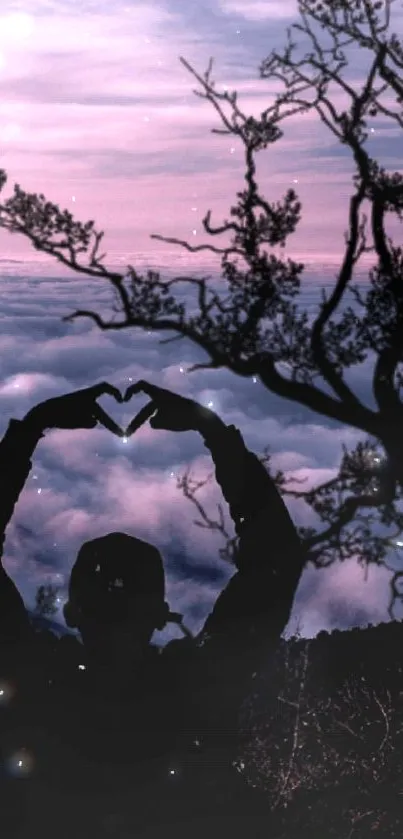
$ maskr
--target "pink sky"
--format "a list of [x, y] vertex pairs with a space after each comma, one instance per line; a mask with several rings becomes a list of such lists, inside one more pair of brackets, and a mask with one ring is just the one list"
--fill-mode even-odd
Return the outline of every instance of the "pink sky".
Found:
[[[212, 106], [192, 94], [197, 83], [178, 60], [183, 55], [201, 75], [206, 70], [210, 56], [214, 58], [214, 78], [219, 86], [237, 90], [242, 111], [257, 115], [273, 100], [274, 83], [259, 79], [258, 65], [274, 49], [285, 43], [286, 26], [296, 20], [297, 0], [247, 0], [211, 0], [207, 3], [160, 0], [141, 2], [94, 0], [2, 0], [0, 15], [0, 164], [10, 176], [5, 196], [16, 181], [26, 190], [44, 192], [46, 197], [73, 211], [82, 221], [92, 218], [105, 233], [105, 246], [111, 260], [122, 259], [137, 264], [147, 258], [165, 263], [173, 247], [149, 239], [151, 233], [180, 237], [192, 243], [208, 241], [200, 222], [209, 207], [213, 212], [213, 222], [221, 223], [243, 182], [242, 145], [238, 139], [211, 134], [211, 128], [221, 126]], [[343, 248], [352, 170], [349, 154], [336, 145], [332, 134], [313, 113], [287, 120], [283, 140], [258, 155], [258, 170], [265, 196], [278, 201], [292, 185], [303, 203], [303, 219], [287, 247], [287, 254], [312, 262], [335, 262]], [[374, 122], [377, 153], [388, 168], [400, 168], [395, 131]], [[0, 232], [1, 257], [36, 256], [22, 238]], [[352, 77], [360, 82], [366, 62], [364, 51], [353, 54]], [[403, 19], [401, 10], [394, 7], [394, 31], [398, 31]]]

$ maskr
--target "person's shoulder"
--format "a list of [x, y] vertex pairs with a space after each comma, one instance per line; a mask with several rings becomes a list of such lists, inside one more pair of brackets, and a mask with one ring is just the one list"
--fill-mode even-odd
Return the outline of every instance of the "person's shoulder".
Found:
[[38, 629], [31, 634], [30, 644], [27, 647], [27, 652], [31, 653], [36, 665], [40, 664], [46, 671], [56, 673], [58, 670], [68, 668], [77, 668], [83, 656], [82, 649], [82, 645], [76, 637], [71, 635], [65, 635], [59, 636], [53, 632], [48, 630]]
[[66, 634], [59, 637], [57, 641], [57, 645], [59, 653], [68, 658], [76, 660], [83, 657], [83, 644], [76, 635]]
[[189, 653], [194, 647], [193, 639], [187, 638], [183, 638], [179, 639], [174, 639], [168, 642], [161, 650], [160, 655], [167, 656], [172, 656], [183, 655]]
[[33, 633], [29, 650], [31, 661], [31, 668], [35, 667], [38, 678], [43, 681], [46, 685], [55, 687], [63, 685], [65, 686], [83, 678], [80, 669], [85, 670], [84, 654], [83, 647], [78, 638], [72, 635], [59, 635], [47, 630], [38, 630]]
[[76, 636], [70, 635], [64, 635], [57, 639], [55, 665], [56, 663], [56, 672], [62, 672], [67, 675], [74, 676], [81, 671], [86, 671], [85, 656], [85, 652], [82, 644]]
[[195, 674], [195, 654], [194, 645], [191, 639], [185, 638], [172, 640], [166, 644], [160, 652], [160, 666], [161, 692], [164, 696], [165, 714], [173, 731], [177, 734], [190, 726], [188, 717], [192, 703], [188, 703], [189, 692], [193, 693]]
[[160, 652], [160, 657], [163, 664], [164, 665], [169, 667], [184, 666], [194, 658], [195, 650], [194, 640], [187, 638], [175, 639], [167, 643]]

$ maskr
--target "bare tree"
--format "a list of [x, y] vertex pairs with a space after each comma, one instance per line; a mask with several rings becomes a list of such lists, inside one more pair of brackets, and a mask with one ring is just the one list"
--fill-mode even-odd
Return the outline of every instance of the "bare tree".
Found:
[[[241, 377], [257, 376], [268, 391], [301, 404], [321, 415], [362, 431], [367, 437], [352, 453], [345, 452], [337, 479], [304, 496], [326, 526], [322, 531], [304, 533], [311, 560], [328, 564], [336, 556], [357, 555], [366, 563], [383, 561], [391, 541], [402, 528], [398, 508], [403, 486], [403, 455], [401, 442], [403, 369], [403, 252], [386, 234], [385, 225], [388, 214], [403, 220], [403, 175], [387, 173], [368, 152], [368, 121], [380, 116], [399, 129], [403, 127], [403, 45], [396, 34], [389, 34], [392, 0], [373, 2], [369, 0], [299, 0], [300, 21], [287, 29], [288, 42], [282, 54], [273, 51], [260, 67], [260, 77], [282, 82], [282, 91], [258, 119], [243, 114], [235, 92], [218, 92], [211, 77], [212, 61], [202, 77], [182, 58], [182, 62], [201, 87], [195, 93], [214, 107], [223, 125], [212, 132], [238, 137], [245, 149], [245, 186], [230, 211], [231, 219], [213, 227], [209, 210], [202, 222], [208, 236], [230, 235], [230, 243], [223, 248], [210, 244], [192, 246], [181, 240], [155, 235], [151, 238], [177, 244], [192, 252], [208, 250], [221, 256], [223, 281], [218, 292], [210, 278], [181, 277], [165, 280], [154, 270], [141, 275], [130, 265], [125, 274], [105, 268], [99, 249], [103, 233], [95, 231], [94, 222], [81, 223], [41, 195], [26, 193], [16, 184], [13, 196], [0, 205], [0, 226], [26, 235], [36, 249], [52, 255], [61, 263], [82, 274], [110, 281], [116, 296], [115, 316], [109, 322], [93, 311], [79, 310], [65, 317], [66, 322], [87, 316], [103, 330], [137, 327], [151, 331], [172, 331], [176, 339], [187, 338], [204, 351], [208, 359], [190, 369], [225, 368]], [[332, 293], [323, 292], [319, 311], [313, 325], [298, 299], [304, 265], [269, 254], [267, 248], [284, 247], [287, 237], [295, 230], [302, 213], [296, 192], [290, 188], [281, 201], [269, 203], [260, 193], [256, 179], [255, 155], [283, 138], [280, 123], [292, 115], [314, 110], [336, 139], [350, 151], [355, 168], [344, 251]], [[367, 408], [346, 382], [345, 372], [369, 357], [373, 358], [372, 390], [377, 409]], [[368, 73], [359, 92], [346, 80], [347, 48], [354, 45], [370, 58]], [[367, 290], [353, 282], [354, 270], [365, 252], [375, 256]], [[379, 446], [383, 468], [376, 473], [368, 464], [368, 451]], [[293, 35], [299, 32], [310, 41], [310, 50], [299, 58]], [[348, 103], [344, 111], [337, 108], [331, 90], [342, 91]], [[390, 528], [393, 535], [374, 536], [375, 522]], [[364, 202], [369, 203], [372, 244], [367, 243], [368, 217], [362, 211]], [[322, 44], [323, 31], [331, 39], [328, 47]], [[0, 188], [5, 184], [5, 174], [0, 172]], [[189, 292], [186, 303], [179, 287]]]

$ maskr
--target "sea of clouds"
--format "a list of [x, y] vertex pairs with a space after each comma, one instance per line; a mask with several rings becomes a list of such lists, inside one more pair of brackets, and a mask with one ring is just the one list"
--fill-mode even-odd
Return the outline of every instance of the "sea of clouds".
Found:
[[[224, 370], [187, 372], [187, 368], [205, 356], [187, 341], [159, 344], [164, 335], [133, 329], [103, 332], [87, 318], [64, 324], [61, 318], [78, 308], [94, 309], [108, 318], [114, 298], [107, 280], [76, 276], [48, 264], [2, 262], [1, 329], [0, 433], [5, 434], [10, 418], [21, 419], [32, 406], [45, 399], [105, 380], [124, 390], [132, 380], [146, 379], [212, 406], [226, 423], [239, 427], [249, 448], [259, 454], [269, 444], [274, 467], [307, 480], [307, 487], [333, 475], [340, 460], [343, 443], [351, 449], [361, 435], [267, 392], [260, 382], [242, 378]], [[167, 574], [167, 593], [171, 608], [183, 613], [190, 629], [199, 630], [218, 595], [234, 571], [217, 555], [223, 538], [195, 525], [196, 510], [177, 487], [177, 479], [190, 465], [192, 476], [199, 478], [212, 472], [212, 460], [200, 437], [193, 432], [179, 434], [153, 430], [147, 424], [126, 443], [104, 429], [47, 432], [36, 451], [31, 472], [8, 527], [4, 553], [4, 564], [29, 606], [33, 604], [36, 587], [43, 581], [61, 585], [61, 608], [71, 567], [82, 542], [112, 531], [124, 531], [154, 543], [163, 553]], [[354, 560], [319, 572], [308, 566], [301, 580], [287, 634], [299, 631], [306, 636], [313, 636], [321, 629], [340, 628], [388, 619], [389, 575], [384, 569], [372, 568], [365, 582], [363, 570]], [[333, 282], [334, 268], [325, 265], [312, 268], [304, 274], [301, 304], [314, 317], [320, 298], [320, 287]], [[117, 405], [110, 396], [100, 402], [124, 428], [144, 400], [140, 397], [129, 405]], [[370, 403], [370, 362], [351, 372], [349, 380], [361, 398]], [[212, 515], [223, 496], [213, 480], [198, 496]], [[288, 506], [297, 524], [313, 523], [309, 508], [293, 500]], [[177, 251], [166, 256], [171, 271], [162, 270], [162, 276], [185, 273]], [[173, 634], [171, 630], [160, 635], [162, 642]], [[143, 256], [144, 264], [152, 266], [152, 257]]]

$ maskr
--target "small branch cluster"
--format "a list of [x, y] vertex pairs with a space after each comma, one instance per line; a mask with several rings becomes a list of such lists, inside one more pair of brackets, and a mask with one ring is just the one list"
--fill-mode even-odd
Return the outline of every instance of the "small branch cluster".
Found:
[[[398, 778], [390, 785], [399, 764], [399, 745], [403, 730], [400, 696], [401, 669], [394, 651], [401, 638], [400, 625], [391, 623], [347, 632], [322, 633], [313, 640], [281, 642], [273, 660], [262, 671], [243, 707], [242, 728], [245, 738], [237, 756], [243, 765], [243, 774], [249, 784], [265, 792], [273, 809], [285, 810], [289, 820], [314, 806], [316, 825], [329, 825], [329, 811], [352, 824], [364, 817], [364, 812], [373, 816], [373, 821], [383, 820], [382, 807], [386, 790], [400, 801], [401, 789]], [[362, 808], [371, 792], [371, 807]], [[335, 830], [335, 835], [347, 835], [343, 832]]]
[[[271, 454], [268, 446], [259, 458], [266, 468], [278, 490], [283, 496], [298, 499], [306, 505], [317, 520], [317, 527], [298, 527], [299, 532], [306, 554], [306, 561], [319, 568], [325, 568], [337, 561], [355, 558], [367, 571], [370, 565], [387, 565], [393, 553], [399, 555], [403, 549], [403, 487], [390, 489], [389, 466], [380, 448], [367, 439], [350, 452], [344, 446], [342, 459], [338, 475], [309, 490], [296, 488], [306, 480], [291, 475], [287, 477], [281, 470], [274, 472], [270, 469]], [[195, 525], [219, 534], [224, 544], [219, 550], [220, 557], [231, 564], [235, 564], [238, 541], [228, 517], [224, 514], [222, 505], [218, 504], [218, 515], [208, 513], [200, 498], [200, 492], [213, 479], [213, 472], [203, 479], [192, 478], [188, 468], [177, 480], [177, 486], [196, 509], [199, 518], [193, 521]], [[403, 594], [399, 587], [403, 571], [391, 571], [389, 613], [391, 618], [397, 601]]]

